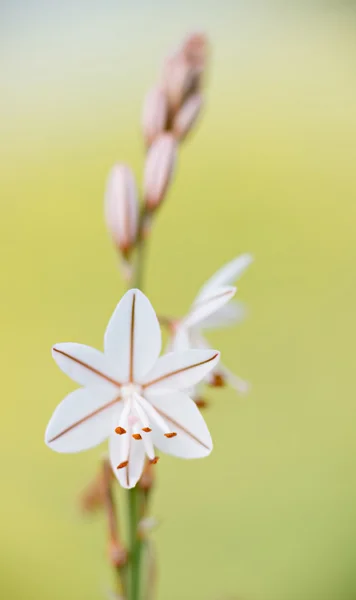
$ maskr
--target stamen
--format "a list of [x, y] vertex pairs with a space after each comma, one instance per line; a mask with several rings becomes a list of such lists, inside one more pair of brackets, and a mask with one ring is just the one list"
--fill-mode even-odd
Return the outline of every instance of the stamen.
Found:
[[204, 398], [200, 397], [195, 400], [195, 402], [196, 406], [201, 409], [206, 408], [208, 405], [208, 403]]
[[125, 462], [121, 462], [117, 467], [117, 469], [121, 469], [127, 467], [128, 463], [128, 461], [123, 461]]
[[142, 440], [142, 436], [138, 433], [134, 433], [133, 435], [132, 433], [132, 437], [136, 440]]
[[115, 432], [120, 435], [126, 434], [127, 433], [125, 429], [124, 428], [119, 426], [115, 428]]
[[214, 373], [211, 382], [209, 382], [211, 387], [224, 387], [226, 382], [222, 374], [218, 373]]
[[170, 439], [175, 437], [176, 435], [177, 437], [177, 433], [175, 432], [171, 432], [169, 433], [165, 433], [164, 436]]
[[151, 432], [153, 430], [149, 427], [146, 427], [142, 428], [142, 430], [143, 431], [147, 433]]
[[155, 457], [149, 461], [151, 465], [152, 464], [157, 464], [157, 463], [159, 459], [159, 457]]

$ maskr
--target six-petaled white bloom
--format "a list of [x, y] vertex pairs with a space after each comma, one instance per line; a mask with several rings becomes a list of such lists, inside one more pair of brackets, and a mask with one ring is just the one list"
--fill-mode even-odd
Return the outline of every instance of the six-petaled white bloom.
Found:
[[[244, 311], [242, 305], [235, 301], [229, 302], [236, 292], [236, 288], [231, 286], [243, 273], [251, 263], [253, 259], [249, 254], [244, 254], [232, 260], [220, 269], [202, 286], [187, 315], [181, 319], [172, 321], [171, 325], [172, 335], [169, 346], [170, 350], [183, 351], [189, 348], [197, 348], [206, 349], [211, 347], [202, 332], [209, 329], [224, 327], [232, 325], [242, 319]], [[220, 362], [219, 366], [206, 375], [205, 381], [216, 386], [224, 385], [225, 381], [241, 393], [247, 392], [248, 384], [230, 371]], [[193, 398], [198, 393], [195, 389], [190, 391]]]
[[135, 486], [142, 472], [146, 455], [151, 461], [156, 462], [154, 447], [166, 453], [183, 458], [197, 458], [207, 456], [212, 451], [212, 440], [206, 424], [194, 402], [182, 391], [196, 385], [217, 363], [220, 355], [217, 351], [208, 349], [169, 353], [159, 358], [161, 347], [161, 332], [155, 312], [146, 296], [138, 290], [133, 289], [127, 292], [119, 303], [108, 325], [104, 340], [104, 353], [84, 345], [69, 343], [56, 344], [53, 349], [53, 356], [60, 368], [75, 381], [83, 386], [70, 394], [59, 404], [48, 425], [45, 436], [46, 445], [59, 452], [78, 452], [96, 446], [109, 437], [111, 464], [122, 486], [128, 488]]

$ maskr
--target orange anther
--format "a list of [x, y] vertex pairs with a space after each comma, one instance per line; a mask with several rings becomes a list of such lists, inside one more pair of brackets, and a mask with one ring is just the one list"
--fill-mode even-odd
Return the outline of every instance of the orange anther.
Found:
[[171, 438], [173, 438], [178, 435], [177, 434], [176, 432], [169, 432], [171, 433], [167, 433], [163, 434], [166, 435], [164, 436], [170, 439]]
[[125, 462], [121, 462], [117, 467], [117, 469], [121, 469], [127, 467], [128, 463], [128, 461], [123, 461]]
[[149, 427], [146, 427], [142, 428], [142, 431], [147, 432], [147, 433], [152, 431], [153, 430]]
[[208, 405], [208, 403], [204, 398], [200, 397], [195, 400], [195, 402], [197, 407], [203, 409], [201, 408], [206, 408]]
[[126, 430], [122, 427], [116, 427], [115, 430], [116, 433], [120, 435], [122, 435], [126, 433]]
[[149, 461], [150, 463], [151, 464], [157, 464], [157, 463], [159, 459], [159, 457], [156, 457]]
[[138, 433], [134, 433], [136, 434], [132, 434], [132, 437], [136, 440], [141, 440], [142, 438], [142, 436]]
[[209, 384], [213, 387], [224, 387], [225, 383], [225, 380], [222, 374], [218, 373], [215, 373], [213, 376], [212, 380]]

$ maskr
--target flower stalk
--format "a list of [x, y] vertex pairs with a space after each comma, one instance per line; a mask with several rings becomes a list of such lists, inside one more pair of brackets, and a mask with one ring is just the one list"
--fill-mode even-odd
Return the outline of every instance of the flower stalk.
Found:
[[[180, 145], [193, 128], [203, 105], [202, 85], [207, 59], [207, 41], [204, 35], [192, 34], [166, 62], [161, 80], [151, 91], [145, 100], [142, 123], [146, 154], [141, 209], [138, 188], [130, 167], [121, 163], [114, 166], [109, 175], [105, 199], [105, 216], [108, 230], [120, 258], [124, 278], [129, 288], [116, 307], [105, 332], [103, 352], [85, 345], [70, 342], [57, 344], [52, 349], [53, 358], [61, 369], [80, 386], [63, 399], [52, 415], [45, 434], [45, 443], [55, 451], [69, 453], [82, 451], [109, 440], [109, 458], [102, 460], [100, 472], [84, 493], [81, 502], [87, 513], [102, 509], [106, 513], [108, 533], [108, 556], [116, 577], [116, 597], [125, 600], [154, 600], [157, 567], [155, 553], [150, 536], [152, 518], [148, 514], [158, 458], [154, 449], [184, 459], [202, 458], [209, 455], [213, 446], [210, 433], [200, 411], [207, 403], [200, 389], [201, 385], [221, 386], [227, 383], [241, 390], [246, 384], [222, 365], [217, 369], [220, 353], [212, 349], [202, 333], [206, 328], [229, 325], [239, 318], [241, 306], [230, 302], [236, 291], [233, 284], [252, 261], [250, 255], [243, 255], [225, 265], [201, 289], [187, 314], [180, 318], [158, 318], [150, 302], [143, 292], [148, 238], [158, 209], [165, 200], [172, 181]], [[113, 488], [117, 481], [124, 490], [127, 501], [127, 545], [122, 540]], [[169, 351], [160, 356], [162, 345], [160, 324], [169, 327]]]

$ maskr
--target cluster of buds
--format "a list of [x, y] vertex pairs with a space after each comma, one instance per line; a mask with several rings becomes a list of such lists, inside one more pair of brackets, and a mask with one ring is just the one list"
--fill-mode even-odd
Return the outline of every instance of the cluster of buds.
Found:
[[169, 132], [173, 138], [179, 141], [183, 140], [191, 130], [201, 110], [203, 104], [202, 87], [203, 78], [206, 68], [208, 52], [207, 38], [202, 34], [195, 33], [190, 35], [183, 43], [165, 62], [160, 82], [151, 89], [145, 98], [142, 123], [146, 146], [150, 148], [163, 133]]
[[207, 62], [207, 40], [203, 34], [191, 34], [175, 52], [166, 60], [160, 80], [148, 93], [144, 102], [142, 118], [143, 135], [147, 152], [144, 166], [143, 185], [143, 205], [140, 217], [139, 198], [134, 176], [130, 168], [123, 164], [116, 164], [111, 171], [107, 183], [105, 215], [108, 229], [115, 245], [125, 264], [129, 263], [131, 253], [150, 228], [152, 214], [162, 204], [172, 180], [177, 159], [178, 146], [192, 129], [201, 111], [203, 102], [202, 91], [202, 84]]

